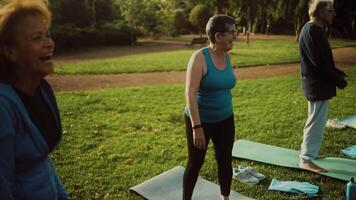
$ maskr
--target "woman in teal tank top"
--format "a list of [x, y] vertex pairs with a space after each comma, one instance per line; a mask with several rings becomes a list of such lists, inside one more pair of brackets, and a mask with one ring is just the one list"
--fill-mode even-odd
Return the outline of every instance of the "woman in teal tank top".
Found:
[[186, 84], [186, 106], [184, 110], [186, 126], [186, 132], [188, 147], [188, 161], [184, 175], [183, 182], [183, 200], [190, 200], [201, 168], [204, 162], [207, 147], [210, 139], [213, 141], [218, 168], [218, 175], [221, 193], [221, 200], [229, 200], [232, 175], [232, 150], [235, 132], [231, 90], [236, 85], [236, 80], [233, 69], [231, 64], [229, 52], [233, 46], [233, 42], [236, 38], [236, 33], [235, 20], [229, 16], [223, 15], [217, 15], [210, 18], [206, 26], [206, 32], [210, 42], [208, 46], [193, 53], [187, 67]]

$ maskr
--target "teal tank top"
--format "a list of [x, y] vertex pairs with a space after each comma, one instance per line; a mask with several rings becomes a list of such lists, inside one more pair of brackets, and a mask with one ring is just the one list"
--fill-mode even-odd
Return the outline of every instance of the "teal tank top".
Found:
[[[229, 57], [230, 56], [226, 55], [226, 68], [223, 70], [219, 70], [214, 64], [210, 55], [208, 47], [202, 49], [202, 52], [205, 58], [206, 65], [207, 67], [207, 71], [201, 81], [199, 89], [196, 95], [196, 100], [198, 105], [200, 117], [201, 121], [207, 123], [214, 123], [219, 122], [227, 118], [233, 114], [232, 101], [231, 89], [235, 86], [236, 82], [236, 78], [233, 71], [230, 61]], [[184, 111], [189, 118], [189, 111], [186, 105]]]

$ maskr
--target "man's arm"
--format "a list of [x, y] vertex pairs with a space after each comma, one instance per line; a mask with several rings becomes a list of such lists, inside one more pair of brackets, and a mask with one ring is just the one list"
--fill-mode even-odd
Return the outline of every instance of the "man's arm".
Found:
[[326, 80], [334, 83], [338, 88], [342, 88], [346, 87], [347, 83], [345, 80], [346, 74], [340, 70], [336, 68], [334, 63], [332, 51], [326, 37], [324, 32], [320, 29], [313, 28], [310, 30], [310, 34], [312, 42], [311, 44], [313, 45], [312, 56], [313, 57], [315, 61], [315, 65], [322, 78]]

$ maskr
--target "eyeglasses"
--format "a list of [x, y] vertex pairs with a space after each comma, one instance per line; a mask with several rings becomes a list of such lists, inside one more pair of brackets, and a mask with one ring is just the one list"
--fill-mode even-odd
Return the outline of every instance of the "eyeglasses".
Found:
[[221, 31], [224, 33], [231, 33], [233, 35], [237, 35], [237, 30], [231, 30], [229, 31]]

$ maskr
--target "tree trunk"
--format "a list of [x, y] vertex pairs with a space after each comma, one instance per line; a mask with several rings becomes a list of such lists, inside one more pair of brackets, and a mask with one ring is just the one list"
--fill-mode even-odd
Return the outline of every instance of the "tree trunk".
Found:
[[248, 7], [247, 12], [247, 38], [246, 43], [249, 44], [249, 37], [251, 30], [251, 24], [250, 11], [250, 7]]
[[299, 31], [300, 33], [300, 19], [298, 16], [297, 21], [295, 24], [295, 32], [296, 36], [295, 34], [296, 38], [297, 43], [299, 39], [299, 33], [300, 35]]
[[352, 38], [356, 39], [356, 10], [354, 14], [353, 25], [353, 29], [352, 34], [353, 32], [352, 37]]
[[251, 31], [253, 35], [256, 31], [257, 24], [257, 20], [255, 19], [253, 20], [252, 21], [252, 30]]
[[94, 28], [95, 28], [96, 24], [96, 7], [95, 9], [96, 0], [91, 0], [89, 6], [90, 4], [91, 14], [92, 12], [91, 27]]

